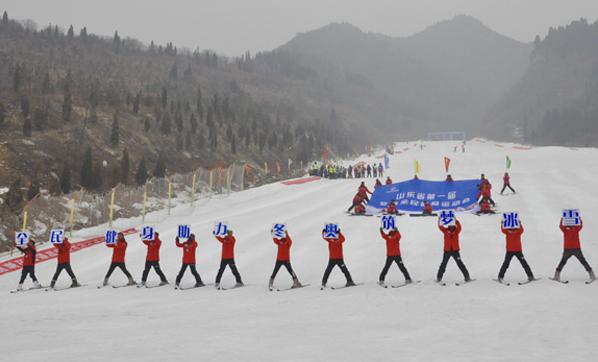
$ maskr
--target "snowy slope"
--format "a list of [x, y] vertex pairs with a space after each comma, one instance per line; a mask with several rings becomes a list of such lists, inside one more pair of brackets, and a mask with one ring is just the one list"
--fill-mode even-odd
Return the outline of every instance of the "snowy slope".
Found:
[[[4, 360], [99, 361], [113, 360], [176, 361], [248, 360], [261, 361], [356, 360], [517, 361], [592, 361], [598, 328], [594, 302], [598, 296], [598, 284], [584, 285], [587, 274], [573, 258], [562, 274], [572, 282], [566, 286], [548, 280], [561, 256], [562, 242], [558, 224], [561, 207], [579, 207], [586, 220], [581, 242], [588, 262], [598, 267], [598, 236], [596, 179], [598, 167], [598, 149], [539, 148], [530, 150], [513, 150], [512, 145], [470, 141], [466, 153], [453, 153], [453, 142], [426, 143], [424, 151], [414, 147], [391, 158], [390, 176], [396, 181], [412, 177], [414, 159], [421, 161], [423, 179], [443, 179], [443, 155], [452, 158], [451, 172], [454, 178], [476, 178], [483, 171], [494, 184], [494, 198], [501, 210], [518, 210], [525, 226], [524, 251], [535, 274], [543, 280], [526, 286], [502, 286], [494, 282], [504, 254], [504, 239], [499, 229], [499, 216], [460, 215], [464, 230], [461, 235], [462, 257], [476, 282], [463, 286], [440, 287], [433, 282], [442, 254], [442, 239], [433, 218], [399, 218], [403, 259], [414, 279], [423, 280], [421, 284], [398, 289], [382, 289], [375, 284], [385, 258], [384, 242], [378, 236], [378, 217], [349, 217], [344, 213], [358, 185], [358, 180], [324, 180], [293, 186], [275, 184], [205, 201], [193, 209], [187, 204], [174, 209], [170, 217], [163, 212], [150, 216], [164, 240], [161, 265], [172, 283], [180, 266], [181, 250], [173, 246], [177, 223], [190, 223], [199, 239], [198, 270], [205, 282], [212, 282], [218, 267], [220, 248], [210, 233], [215, 220], [227, 220], [237, 235], [236, 263], [248, 287], [220, 292], [210, 287], [178, 292], [169, 287], [150, 289], [96, 289], [108, 267], [111, 251], [100, 244], [72, 255], [73, 268], [86, 288], [57, 292], [32, 291], [20, 294], [7, 293], [17, 285], [18, 273], [10, 273], [0, 277], [1, 312], [0, 351]], [[351, 289], [320, 291], [318, 287], [327, 259], [327, 248], [319, 233], [326, 221], [339, 221], [346, 237], [345, 260], [355, 280], [367, 284]], [[312, 283], [309, 288], [272, 294], [265, 289], [277, 253], [268, 233], [273, 222], [285, 221], [294, 240], [292, 252], [293, 264], [302, 283]], [[126, 264], [139, 281], [146, 250], [137, 237], [130, 237]], [[513, 159], [512, 184], [520, 194], [502, 197], [497, 194], [507, 154]], [[37, 266], [37, 275], [46, 285], [55, 269], [54, 260]], [[506, 279], [523, 280], [525, 276], [517, 260], [513, 260]], [[462, 280], [459, 272], [452, 260], [444, 277], [448, 281]], [[81, 231], [73, 240], [103, 233], [103, 228]], [[276, 280], [279, 286], [290, 286], [290, 278], [283, 269]], [[337, 269], [329, 283], [336, 286], [345, 282]], [[394, 265], [386, 281], [403, 280]], [[113, 285], [125, 280], [118, 270], [112, 278]], [[139, 221], [123, 220], [119, 226], [139, 226]], [[223, 284], [232, 285], [234, 279], [227, 270]], [[67, 285], [68, 279], [64, 274], [58, 284]], [[184, 284], [193, 282], [187, 273]], [[150, 282], [158, 281], [152, 271]], [[397, 150], [409, 146], [399, 143]]]

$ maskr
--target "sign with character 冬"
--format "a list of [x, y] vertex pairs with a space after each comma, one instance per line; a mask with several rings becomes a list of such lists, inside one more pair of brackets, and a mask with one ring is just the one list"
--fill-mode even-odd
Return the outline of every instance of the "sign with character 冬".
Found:
[[64, 236], [64, 229], [52, 229], [50, 233], [50, 243], [54, 245], [55, 244], [62, 244]]
[[191, 233], [190, 230], [190, 226], [188, 225], [180, 225], [179, 224], [178, 229], [177, 237], [183, 239], [187, 239], [189, 238]]
[[577, 226], [581, 225], [581, 219], [580, 214], [578, 209], [564, 209], [562, 213], [563, 225], [566, 226]]
[[503, 215], [502, 226], [506, 229], [518, 229], [520, 226], [520, 222], [518, 214], [518, 212], [505, 212], [507, 213], [503, 213]]
[[219, 236], [222, 237], [227, 235], [229, 229], [228, 226], [226, 222], [216, 222], [214, 228], [213, 233], [215, 236]]
[[326, 223], [324, 229], [324, 237], [326, 238], [337, 239], [339, 238], [340, 230], [338, 224], [334, 223]]
[[141, 239], [145, 241], [153, 241], [154, 239], [154, 228], [150, 226], [144, 226], [142, 229], [141, 235]]
[[26, 231], [22, 231], [20, 232], [16, 232], [15, 237], [15, 242], [17, 246], [21, 247], [25, 247], [28, 243], [30, 239], [30, 233]]
[[381, 228], [385, 231], [389, 232], [387, 231], [394, 230], [396, 227], [396, 219], [394, 215], [383, 215], [381, 218]]
[[107, 230], [105, 234], [105, 244], [108, 245], [114, 245], [117, 241], [117, 234], [118, 234], [116, 230]]
[[455, 213], [452, 211], [442, 211], [439, 216], [439, 223], [440, 225], [445, 227], [452, 226], [456, 225], [456, 220]]
[[287, 232], [286, 225], [282, 223], [276, 223], [272, 225], [271, 234], [273, 238], [281, 239], [285, 237]]

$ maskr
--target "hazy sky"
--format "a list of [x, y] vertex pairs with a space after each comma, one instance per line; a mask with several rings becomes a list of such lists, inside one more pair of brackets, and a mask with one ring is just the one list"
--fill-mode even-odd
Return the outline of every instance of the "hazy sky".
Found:
[[317, 28], [332, 22], [350, 22], [365, 31], [381, 33], [393, 36], [407, 36], [419, 31], [438, 21], [448, 19], [459, 14], [467, 14], [478, 18], [488, 26], [500, 33], [522, 41], [531, 41], [536, 34], [545, 35], [549, 27], [566, 24], [583, 16], [593, 23], [598, 17], [598, 0], [93, 0], [0, 0], [0, 10], [6, 9], [12, 19], [32, 19], [40, 25], [55, 23], [67, 28], [70, 23], [77, 29], [85, 25], [91, 33], [112, 35], [116, 29], [121, 35], [134, 37], [146, 42], [153, 40], [162, 44], [171, 40], [177, 45], [191, 48], [212, 49], [228, 55], [238, 55], [246, 50], [255, 51], [272, 49], [291, 39], [295, 34]]

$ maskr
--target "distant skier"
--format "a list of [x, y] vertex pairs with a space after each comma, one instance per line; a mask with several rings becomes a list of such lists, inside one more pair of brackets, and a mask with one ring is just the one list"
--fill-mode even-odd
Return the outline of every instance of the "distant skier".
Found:
[[398, 215], [399, 214], [398, 210], [396, 206], [395, 200], [391, 200], [387, 207], [385, 211], [386, 214], [394, 215]]
[[503, 178], [503, 185], [502, 189], [500, 193], [502, 195], [505, 190], [508, 187], [513, 193], [517, 193], [516, 192], [512, 187], [510, 183], [510, 176], [507, 171], [506, 173], [505, 171]]
[[371, 177], [372, 175], [372, 170], [370, 165], [368, 164], [366, 168], [367, 176], [367, 177]]
[[596, 280], [595, 274], [583, 255], [580, 244], [579, 233], [583, 227], [583, 222], [580, 218], [580, 225], [574, 226], [564, 226], [562, 218], [559, 227], [563, 233], [564, 239], [564, 249], [562, 258], [556, 269], [553, 279], [556, 281], [560, 281], [560, 274], [565, 265], [570, 257], [575, 256], [583, 266], [588, 273], [591, 281]]
[[385, 182], [386, 185], [389, 185], [393, 183], [392, 179], [388, 176], [387, 177], [387, 178]]
[[505, 229], [501, 222], [501, 231], [506, 235], [506, 253], [505, 258], [498, 275], [498, 281], [502, 283], [505, 274], [510, 264], [512, 258], [515, 257], [519, 260], [530, 282], [535, 280], [534, 276], [526, 260], [523, 255], [522, 251], [521, 236], [524, 231], [523, 225], [520, 223], [519, 228], [513, 229]]
[[128, 279], [127, 285], [135, 285], [136, 283], [127, 269], [125, 264], [125, 260], [126, 250], [128, 245], [126, 241], [122, 232], [117, 234], [117, 239], [116, 243], [106, 245], [113, 250], [112, 260], [108, 271], [104, 279], [103, 286], [107, 286], [109, 281], [110, 276], [117, 267], [123, 272]]
[[290, 249], [292, 244], [292, 240], [289, 234], [285, 230], [285, 236], [280, 239], [273, 237], [273, 241], [278, 247], [277, 257], [274, 269], [269, 281], [269, 289], [272, 290], [273, 286], [274, 280], [280, 268], [283, 266], [287, 269], [293, 280], [292, 288], [298, 288], [302, 286], [297, 277], [291, 265], [290, 260]]
[[479, 203], [481, 207], [481, 205], [485, 200], [489, 202], [492, 206], [495, 206], [495, 202], [493, 200], [491, 196], [491, 189], [492, 187], [490, 183], [486, 181], [480, 185], [480, 191], [481, 199]]
[[30, 277], [33, 283], [32, 289], [37, 289], [42, 288], [38, 281], [35, 275], [35, 271], [36, 255], [37, 251], [35, 246], [35, 242], [31, 237], [25, 248], [16, 245], [15, 242], [15, 246], [23, 255], [23, 263], [21, 275], [19, 283], [17, 288], [18, 292], [23, 290], [23, 284], [27, 276], [31, 276]]
[[65, 270], [71, 278], [72, 282], [70, 287], [72, 288], [80, 286], [75, 275], [72, 270], [70, 263], [70, 257], [71, 245], [69, 240], [65, 237], [60, 245], [57, 243], [53, 246], [58, 249], [57, 266], [56, 271], [51, 280], [50, 288], [54, 288], [57, 280], [62, 271]]
[[428, 201], [424, 202], [424, 206], [422, 212], [423, 215], [428, 216], [432, 216], [433, 214], [433, 209], [432, 205], [428, 202], [426, 202]]
[[374, 164], [373, 163], [372, 168], [373, 177], [376, 177], [374, 178], [378, 177], [378, 170], [376, 165]]
[[195, 239], [195, 234], [190, 234], [189, 238], [185, 242], [181, 243], [178, 237], [175, 240], [176, 246], [183, 249], [183, 256], [181, 268], [176, 278], [175, 289], [180, 288], [180, 283], [185, 273], [187, 268], [189, 268], [196, 281], [195, 287], [201, 287], [205, 285], [202, 281], [201, 278], [196, 269], [196, 250], [198, 245]]
[[349, 213], [356, 207], [363, 204], [363, 200], [361, 196], [358, 194], [356, 194], [353, 199], [352, 201], [352, 205], [347, 209], [347, 213]]
[[493, 210], [492, 209], [490, 204], [487, 198], [482, 198], [482, 199], [479, 205], [481, 207], [480, 208], [476, 213], [477, 215], [486, 214], [493, 214], [497, 213]]
[[346, 280], [346, 285], [347, 287], [355, 285], [349, 272], [344, 262], [343, 253], [343, 245], [345, 238], [343, 234], [339, 231], [338, 238], [325, 238], [325, 230], [322, 230], [322, 236], [325, 241], [328, 242], [329, 250], [329, 261], [324, 273], [322, 281], [322, 288], [325, 288], [330, 274], [335, 266], [339, 267], [345, 276]]
[[220, 267], [217, 274], [215, 284], [215, 286], [218, 290], [220, 287], [220, 283], [224, 270], [228, 265], [235, 278], [236, 282], [235, 287], [240, 287], [244, 286], [242, 280], [235, 263], [234, 254], [234, 248], [236, 241], [235, 237], [233, 235], [233, 231], [229, 229], [226, 236], [223, 237], [219, 236], [215, 236], [218, 241], [222, 244], [222, 250]]
[[379, 179], [376, 179], [374, 187], [374, 189], [377, 189], [378, 187], [382, 186], [382, 184]]
[[379, 177], [383, 177], [384, 175], [384, 168], [382, 164], [383, 163], [379, 163], [378, 168], [378, 173]]
[[462, 229], [461, 224], [457, 219], [456, 224], [446, 227], [439, 224], [438, 226], [440, 230], [444, 235], [444, 249], [443, 258], [437, 274], [437, 282], [441, 283], [449, 259], [452, 257], [463, 274], [466, 283], [467, 282], [471, 281], [469, 273], [460, 256], [459, 235]]
[[142, 276], [141, 286], [145, 286], [150, 269], [153, 267], [156, 272], [161, 279], [160, 286], [167, 285], [168, 282], [165, 276], [160, 267], [159, 260], [160, 260], [159, 253], [160, 248], [162, 243], [159, 237], [159, 233], [154, 231], [154, 240], [141, 240], [147, 246], [147, 250], [145, 266]]
[[367, 187], [364, 182], [361, 182], [361, 183], [358, 189], [358, 195], [366, 202], [368, 202], [369, 201], [368, 194], [372, 194], [372, 193]]
[[352, 165], [349, 165], [347, 171], [347, 178], [352, 178], [353, 176], [353, 170]]
[[381, 227], [380, 229], [380, 234], [382, 238], [386, 241], [386, 248], [387, 254], [386, 261], [384, 266], [379, 277], [378, 285], [385, 286], [384, 281], [387, 273], [393, 262], [397, 264], [405, 279], [405, 283], [411, 283], [412, 281], [410, 276], [406, 268], [403, 263], [401, 256], [400, 247], [400, 243], [401, 235], [397, 228], [393, 228], [387, 235]]

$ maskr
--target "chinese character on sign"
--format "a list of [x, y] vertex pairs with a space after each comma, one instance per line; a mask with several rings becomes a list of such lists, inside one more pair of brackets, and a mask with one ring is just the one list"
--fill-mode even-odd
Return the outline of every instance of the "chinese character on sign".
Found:
[[142, 229], [141, 238], [143, 240], [154, 240], [154, 231], [153, 227], [148, 226], [144, 226]]
[[452, 191], [448, 192], [448, 197], [447, 195], [448, 200], [452, 200], [456, 198], [457, 196], [457, 195], [456, 191]]
[[186, 239], [190, 237], [190, 226], [188, 225], [179, 225], [178, 228], [178, 232], [177, 236], [180, 238], [182, 238]]
[[381, 219], [382, 226], [381, 227], [386, 231], [392, 230], [396, 228], [396, 220], [394, 215], [383, 215]]
[[26, 246], [30, 239], [30, 235], [28, 232], [24, 231], [22, 232], [17, 232], [15, 236], [15, 241], [17, 245], [17, 246], [22, 247]]
[[327, 238], [338, 239], [340, 231], [340, 230], [337, 224], [333, 223], [329, 223], [325, 225], [324, 232], [324, 237]]
[[442, 211], [439, 217], [439, 221], [441, 225], [446, 227], [447, 226], [455, 225], [456, 223], [455, 215], [453, 211]]
[[442, 202], [441, 203], [441, 207], [446, 208], [450, 207], [450, 202], [448, 201], [444, 201]]
[[50, 235], [50, 243], [53, 244], [62, 244], [64, 234], [64, 230], [62, 229], [52, 229]]
[[111, 245], [116, 243], [117, 239], [117, 231], [115, 230], [107, 230], [105, 236], [105, 242], [107, 245]]
[[568, 226], [577, 226], [581, 224], [581, 220], [579, 210], [577, 209], [564, 209], [562, 213], [563, 221], [563, 225]]
[[518, 213], [516, 212], [509, 212], [507, 213], [503, 213], [503, 219], [502, 224], [504, 228], [509, 229], [518, 229], [520, 225], [519, 220]]
[[280, 239], [284, 238], [286, 235], [286, 225], [281, 223], [275, 223], [273, 225], [271, 233], [274, 238]]
[[428, 201], [434, 200], [436, 195], [434, 194], [427, 194], [427, 197], [426, 197]]
[[399, 205], [407, 205], [409, 204], [409, 200], [405, 199], [400, 201]]
[[412, 191], [408, 191], [410, 192], [407, 192], [407, 198], [415, 198], [416, 194], [416, 193]]
[[426, 194], [424, 193], [417, 193], [417, 197], [416, 195], [417, 200], [424, 200], [426, 196]]
[[228, 232], [228, 226], [226, 222], [218, 222], [216, 223], [215, 224], [214, 230], [213, 232], [215, 236], [226, 236]]
[[406, 194], [404, 193], [398, 193], [397, 196], [397, 200], [401, 200], [406, 198]]

